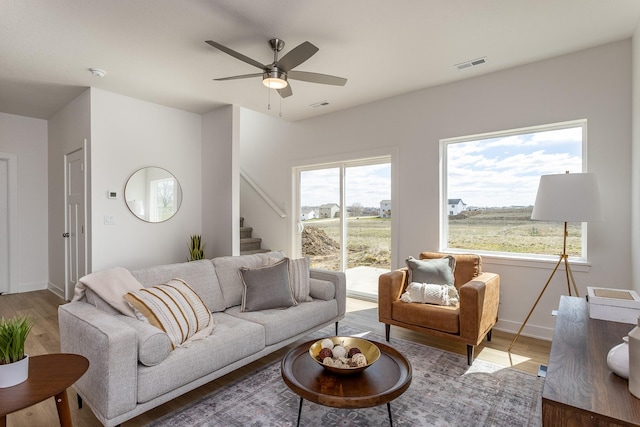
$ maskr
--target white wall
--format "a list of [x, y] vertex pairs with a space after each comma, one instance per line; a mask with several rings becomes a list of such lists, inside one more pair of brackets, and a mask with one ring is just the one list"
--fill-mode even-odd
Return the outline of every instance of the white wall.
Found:
[[[92, 249], [93, 271], [115, 266], [130, 268], [142, 267], [166, 263], [187, 261], [189, 236], [201, 233], [202, 225], [201, 195], [202, 191], [201, 152], [201, 116], [191, 113], [92, 88], [91, 93], [91, 161]], [[157, 166], [170, 171], [178, 180], [182, 188], [183, 198], [181, 208], [173, 218], [161, 223], [147, 223], [137, 218], [128, 210], [124, 197], [124, 187], [129, 176], [139, 169], [147, 166]], [[115, 217], [116, 225], [104, 225], [104, 215]], [[118, 192], [118, 199], [109, 199], [106, 193], [112, 189]]]
[[0, 113], [0, 152], [16, 155], [17, 161], [17, 248], [13, 255], [18, 259], [16, 266], [17, 270], [10, 275], [16, 282], [10, 282], [10, 292], [21, 292], [46, 288], [48, 276], [47, 241], [47, 121], [43, 120], [2, 113]]
[[[638, 260], [640, 256], [640, 22], [633, 37], [632, 60], [632, 89], [632, 166], [632, 219], [631, 223], [632, 235], [632, 260]], [[640, 263], [636, 261], [632, 263], [633, 281], [633, 288], [640, 293]]]
[[[396, 209], [398, 248], [394, 255], [398, 265], [407, 257], [425, 250], [437, 250], [439, 245], [439, 139], [587, 118], [588, 122], [588, 171], [597, 173], [602, 190], [604, 206], [616, 206], [616, 210], [606, 210], [604, 222], [588, 224], [590, 266], [573, 271], [582, 295], [590, 285], [626, 288], [631, 287], [631, 183], [631, 41], [627, 40], [548, 60], [404, 95], [300, 122], [288, 123], [254, 113], [243, 115], [241, 143], [241, 165], [277, 202], [290, 206], [291, 166], [320, 158], [352, 155], [370, 150], [398, 147], [398, 159]], [[502, 299], [499, 328], [516, 332], [556, 263], [506, 262], [485, 258], [484, 270], [500, 273], [502, 280]], [[550, 315], [566, 287], [563, 275], [557, 275], [529, 322], [524, 334], [551, 338], [555, 319]], [[290, 221], [270, 221], [269, 235], [290, 236]], [[258, 206], [256, 201], [253, 207], [242, 205], [243, 216], [258, 215], [248, 211]], [[286, 101], [282, 107], [286, 115]]]
[[[48, 237], [49, 259], [49, 288], [64, 299], [65, 295], [65, 240], [61, 235], [68, 230], [65, 223], [65, 190], [64, 186], [65, 176], [65, 155], [85, 147], [85, 158], [88, 158], [91, 142], [90, 115], [90, 91], [87, 90], [49, 119], [48, 136], [49, 145], [48, 156], [48, 193], [49, 197], [48, 212], [49, 230]], [[85, 212], [90, 215], [90, 202], [85, 199]], [[86, 268], [90, 272], [90, 246], [86, 247], [89, 262]], [[85, 170], [90, 171], [90, 164], [85, 164]], [[87, 223], [85, 228], [90, 229], [91, 223]], [[90, 238], [90, 234], [86, 235]]]
[[205, 244], [205, 258], [239, 254], [239, 211], [240, 207], [239, 194], [239, 107], [228, 106], [206, 114], [202, 118], [202, 237]]

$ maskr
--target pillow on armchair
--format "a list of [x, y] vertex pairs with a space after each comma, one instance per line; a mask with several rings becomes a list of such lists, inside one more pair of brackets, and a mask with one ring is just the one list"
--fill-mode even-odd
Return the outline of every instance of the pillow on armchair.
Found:
[[408, 280], [409, 284], [401, 297], [402, 302], [426, 303], [449, 306], [457, 304], [459, 296], [457, 290], [454, 285], [454, 273], [456, 261], [454, 257], [450, 256], [435, 259], [421, 260], [410, 257], [406, 260], [408, 271]]
[[450, 256], [446, 256], [442, 258], [423, 260], [416, 259], [410, 256], [406, 261], [409, 275], [408, 278], [409, 283], [415, 282], [422, 283], [454, 286], [454, 274], [456, 261], [454, 257]]

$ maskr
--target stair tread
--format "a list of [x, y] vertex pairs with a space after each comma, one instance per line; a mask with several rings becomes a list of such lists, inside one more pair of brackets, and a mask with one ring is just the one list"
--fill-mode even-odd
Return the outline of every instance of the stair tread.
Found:
[[260, 238], [256, 238], [252, 237], [250, 238], [241, 238], [240, 241], [242, 243], [258, 243], [262, 241], [262, 239]]

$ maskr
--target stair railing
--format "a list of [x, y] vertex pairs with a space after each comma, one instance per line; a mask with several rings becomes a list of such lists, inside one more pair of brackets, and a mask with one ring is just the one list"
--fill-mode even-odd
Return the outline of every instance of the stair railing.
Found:
[[281, 218], [285, 218], [287, 215], [251, 178], [241, 169], [240, 171], [240, 175], [251, 187], [255, 191], [260, 195], [263, 199]]

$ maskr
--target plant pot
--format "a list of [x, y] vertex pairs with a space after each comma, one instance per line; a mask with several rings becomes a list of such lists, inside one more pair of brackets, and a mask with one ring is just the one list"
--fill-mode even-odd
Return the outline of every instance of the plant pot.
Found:
[[0, 365], [0, 388], [8, 388], [19, 384], [27, 380], [29, 371], [29, 356], [25, 354], [24, 358], [17, 362], [8, 364]]

